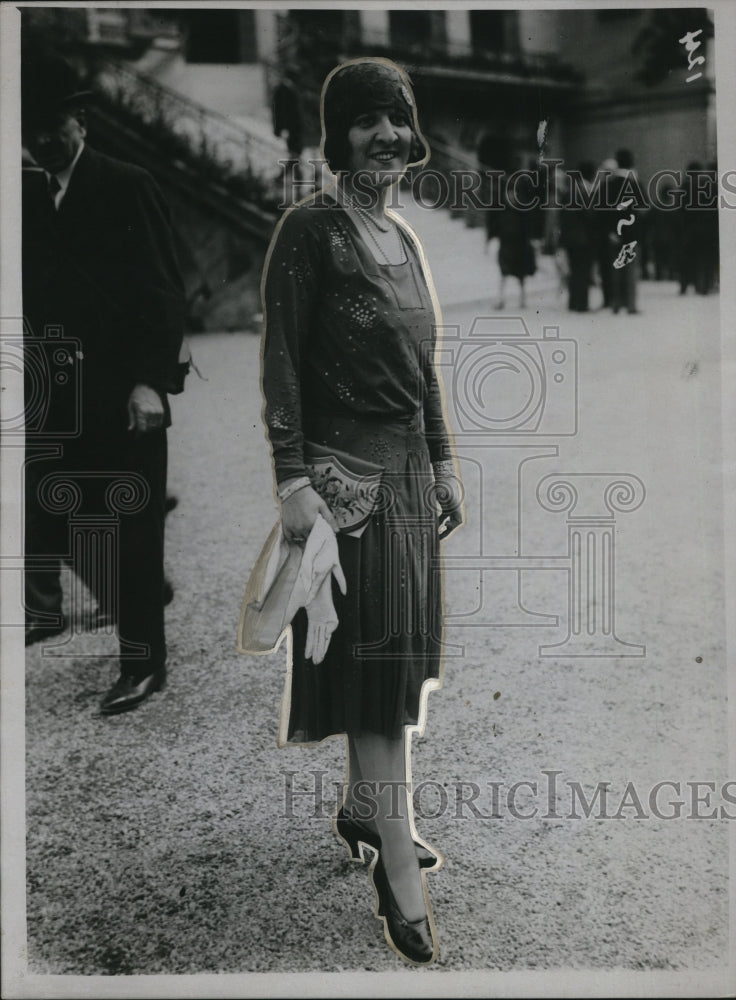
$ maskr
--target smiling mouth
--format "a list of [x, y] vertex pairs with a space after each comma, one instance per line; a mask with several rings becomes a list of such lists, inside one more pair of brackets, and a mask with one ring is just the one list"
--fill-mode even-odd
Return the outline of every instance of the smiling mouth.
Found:
[[389, 162], [397, 157], [397, 153], [394, 151], [384, 151], [373, 154], [372, 158], [377, 160], [380, 162]]

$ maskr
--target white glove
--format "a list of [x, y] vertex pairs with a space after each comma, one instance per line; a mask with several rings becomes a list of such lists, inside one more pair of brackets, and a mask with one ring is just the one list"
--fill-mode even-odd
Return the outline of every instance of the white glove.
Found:
[[338, 624], [338, 619], [332, 598], [331, 587], [331, 575], [328, 571], [314, 597], [306, 606], [308, 625], [305, 649], [305, 659], [311, 659], [315, 665], [322, 662], [326, 654], [333, 633]]
[[302, 603], [306, 606], [315, 597], [325, 578], [333, 574], [343, 595], [346, 593], [346, 581], [340, 565], [336, 536], [332, 529], [319, 514], [306, 542], [299, 571], [299, 583], [305, 595]]

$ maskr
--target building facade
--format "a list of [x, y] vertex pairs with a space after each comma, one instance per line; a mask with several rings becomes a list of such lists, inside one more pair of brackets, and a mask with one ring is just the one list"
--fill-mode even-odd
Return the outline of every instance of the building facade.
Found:
[[[561, 159], [571, 168], [586, 160], [597, 164], [623, 146], [631, 150], [644, 180], [660, 169], [683, 169], [693, 158], [712, 163], [716, 158], [715, 107], [715, 68], [713, 43], [703, 26], [709, 15], [702, 9], [666, 11], [624, 6], [597, 10], [376, 10], [295, 10], [279, 13], [277, 57], [300, 64], [307, 115], [317, 116], [319, 87], [327, 72], [343, 59], [363, 55], [386, 55], [408, 69], [414, 85], [424, 131], [440, 148], [453, 150], [462, 161], [479, 155], [491, 167], [533, 166], [540, 154]], [[686, 46], [679, 41], [689, 24], [701, 34], [702, 75], [693, 80]], [[665, 48], [663, 71], [644, 79], [652, 55]], [[540, 150], [537, 140], [540, 121], [546, 121], [546, 147]]]

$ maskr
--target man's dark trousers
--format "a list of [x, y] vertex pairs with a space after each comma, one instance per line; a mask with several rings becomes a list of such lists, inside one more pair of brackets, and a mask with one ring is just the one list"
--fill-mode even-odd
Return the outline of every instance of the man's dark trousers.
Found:
[[[38, 613], [61, 615], [62, 595], [59, 571], [48, 567], [49, 556], [68, 563], [94, 594], [101, 610], [108, 612], [119, 627], [121, 667], [131, 674], [145, 676], [165, 664], [163, 570], [167, 451], [166, 429], [160, 429], [140, 435], [127, 430], [101, 440], [97, 434], [61, 443], [61, 457], [26, 461], [26, 543], [25, 604], [32, 619]], [[66, 482], [79, 488], [81, 497], [73, 516], [93, 530], [111, 521], [110, 491], [116, 491], [117, 504], [113, 499], [115, 544], [113, 554], [95, 549], [73, 552], [69, 515], [52, 511], [47, 493], [56, 481], [62, 491]], [[34, 557], [48, 564], [46, 569], [34, 569]], [[80, 608], [71, 608], [72, 615], [80, 613]]]

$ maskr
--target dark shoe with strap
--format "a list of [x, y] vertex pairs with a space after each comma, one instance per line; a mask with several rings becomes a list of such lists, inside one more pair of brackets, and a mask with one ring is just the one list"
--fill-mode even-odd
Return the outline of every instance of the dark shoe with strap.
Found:
[[423, 965], [430, 964], [437, 956], [437, 943], [433, 935], [428, 915], [416, 921], [408, 921], [403, 915], [392, 892], [380, 855], [372, 870], [373, 883], [378, 899], [377, 915], [384, 918], [384, 933], [388, 942], [401, 957], [414, 964]]
[[25, 645], [26, 647], [41, 641], [49, 639], [64, 632], [68, 623], [66, 617], [60, 613], [60, 621], [54, 625], [50, 625], [34, 621], [27, 621], [25, 628]]
[[[374, 851], [379, 852], [381, 847], [381, 840], [379, 834], [359, 820], [348, 815], [342, 806], [335, 819], [334, 825], [336, 833], [347, 845], [352, 859], [366, 863], [361, 849], [361, 844], [368, 846]], [[440, 857], [420, 843], [415, 841], [417, 858], [421, 869], [428, 870], [437, 870], [441, 867], [442, 861]]]
[[143, 677], [122, 673], [116, 682], [103, 698], [100, 704], [100, 710], [102, 714], [107, 715], [118, 714], [133, 709], [146, 700], [155, 692], [160, 690], [164, 687], [166, 679], [166, 668], [163, 666]]

